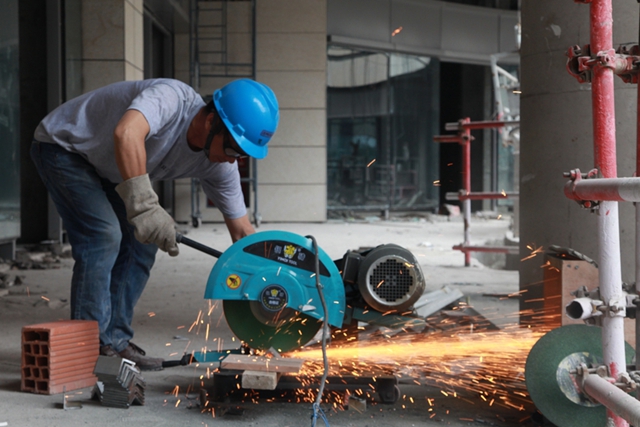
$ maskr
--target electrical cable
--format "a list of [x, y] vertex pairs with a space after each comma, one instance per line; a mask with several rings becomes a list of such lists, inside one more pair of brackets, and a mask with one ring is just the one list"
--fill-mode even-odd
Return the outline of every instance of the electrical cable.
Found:
[[320, 281], [319, 254], [319, 249], [316, 240], [313, 236], [310, 235], [305, 237], [311, 240], [313, 244], [315, 256], [315, 269], [316, 287], [318, 291], [323, 311], [322, 338], [321, 342], [323, 359], [323, 365], [324, 371], [320, 381], [320, 385], [316, 399], [313, 405], [312, 424], [311, 422], [312, 427], [315, 427], [318, 417], [322, 418], [326, 426], [329, 427], [329, 422], [324, 412], [320, 406], [321, 401], [325, 385], [329, 371], [328, 360], [326, 352], [326, 348], [328, 336], [328, 310], [324, 296], [323, 290], [323, 286]]

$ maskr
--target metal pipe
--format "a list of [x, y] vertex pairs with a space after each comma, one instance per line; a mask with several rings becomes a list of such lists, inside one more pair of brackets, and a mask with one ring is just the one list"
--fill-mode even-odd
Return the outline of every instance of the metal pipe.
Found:
[[513, 253], [512, 248], [506, 249], [501, 249], [496, 247], [486, 248], [489, 250], [478, 249], [482, 247], [471, 247], [470, 240], [471, 200], [483, 200], [504, 199], [512, 197], [518, 197], [518, 193], [492, 192], [471, 192], [471, 142], [473, 138], [471, 135], [471, 129], [481, 129], [496, 128], [514, 125], [519, 125], [519, 121], [485, 121], [473, 122], [467, 117], [456, 122], [445, 124], [445, 130], [454, 130], [458, 132], [456, 135], [438, 135], [433, 137], [434, 142], [443, 143], [457, 143], [461, 145], [462, 149], [462, 189], [457, 193], [445, 193], [445, 200], [458, 200], [462, 202], [462, 206], [464, 226], [464, 240], [462, 245], [454, 246], [453, 250], [460, 250], [464, 253], [465, 261], [465, 266], [471, 266], [471, 251], [497, 252]]
[[[604, 178], [613, 178], [617, 177], [616, 157], [614, 86], [614, 71], [604, 66], [597, 66], [593, 68], [592, 89], [592, 98], [595, 166]], [[599, 283], [602, 300], [606, 303], [619, 300], [622, 296], [622, 285], [619, 234], [618, 203], [613, 201], [603, 201], [597, 213], [597, 228], [599, 247], [600, 266]], [[621, 373], [626, 372], [623, 317], [609, 314], [603, 316], [602, 327], [603, 359], [612, 377], [617, 379]], [[612, 40], [613, 17], [611, 0], [593, 0], [590, 5], [590, 44], [592, 52], [600, 53], [613, 49]], [[627, 427], [628, 423], [609, 408], [607, 411], [608, 423], [612, 423], [617, 427]]]
[[588, 375], [583, 379], [582, 387], [589, 396], [606, 406], [610, 412], [611, 412], [626, 425], [630, 424], [636, 426], [640, 426], [640, 402], [605, 379], [597, 375]]
[[582, 179], [566, 183], [564, 189], [565, 195], [570, 199], [580, 201], [615, 201], [640, 202], [640, 178], [604, 178]]
[[[592, 317], [594, 313], [603, 314], [594, 309], [594, 301], [590, 298], [582, 297], [584, 298], [577, 298], [575, 299], [565, 306], [565, 312], [570, 319], [577, 320], [583, 320]], [[601, 300], [597, 302], [602, 303]]]
[[461, 245], [454, 245], [452, 249], [461, 251], [465, 253], [476, 252], [501, 253], [510, 254], [519, 254], [519, 247], [515, 246], [483, 246]]
[[[469, 128], [464, 128], [462, 132], [462, 179], [463, 187], [462, 189], [465, 194], [471, 194], [471, 134]], [[464, 229], [464, 236], [463, 245], [469, 245], [470, 241], [471, 200], [470, 199], [462, 200], [463, 207]], [[464, 252], [465, 262], [465, 266], [470, 266], [471, 256], [470, 252], [466, 251]], [[460, 121], [461, 126], [470, 122], [470, 118], [465, 118]]]
[[453, 122], [445, 123], [445, 130], [454, 131], [458, 131], [462, 129], [487, 129], [504, 127], [509, 126], [519, 126], [520, 122], [518, 121], [480, 121], [474, 122], [468, 121], [470, 122]]
[[456, 135], [438, 135], [433, 137], [434, 142], [443, 143], [458, 143], [462, 144], [462, 139], [460, 136]]
[[512, 192], [473, 192], [466, 194], [458, 192], [447, 192], [445, 195], [445, 199], [450, 201], [461, 200], [482, 200], [499, 199], [518, 198], [520, 193]]
[[[594, 145], [594, 157], [596, 166], [604, 178], [612, 178], [617, 176], [616, 163], [614, 85], [614, 74], [612, 69], [602, 66], [593, 67], [592, 94]], [[595, 0], [591, 1], [590, 14], [591, 52], [598, 53], [612, 49], [612, 27], [613, 21], [611, 0]]]

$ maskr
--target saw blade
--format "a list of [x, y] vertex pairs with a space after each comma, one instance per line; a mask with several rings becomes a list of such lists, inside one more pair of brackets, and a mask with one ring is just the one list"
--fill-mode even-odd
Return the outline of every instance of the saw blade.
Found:
[[265, 324], [254, 315], [251, 308], [251, 301], [229, 300], [223, 300], [224, 315], [230, 328], [236, 336], [251, 348], [265, 350], [272, 348], [282, 353], [297, 349], [309, 342], [322, 327], [322, 321], [298, 312], [293, 317], [289, 317], [287, 321], [281, 322], [277, 325]]
[[[525, 381], [530, 397], [540, 412], [550, 421], [559, 427], [600, 427], [606, 424], [606, 409], [603, 405], [593, 402], [579, 390], [574, 378], [569, 372], [574, 369], [581, 363], [596, 365], [602, 364], [602, 353], [601, 328], [593, 326], [575, 324], [564, 326], [551, 331], [538, 340], [529, 353], [525, 367]], [[625, 342], [626, 360], [629, 364], [633, 357], [634, 349]]]

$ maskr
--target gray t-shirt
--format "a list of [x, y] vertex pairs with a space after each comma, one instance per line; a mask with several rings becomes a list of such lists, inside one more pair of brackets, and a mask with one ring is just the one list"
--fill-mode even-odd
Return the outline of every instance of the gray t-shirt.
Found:
[[122, 179], [115, 158], [113, 133], [118, 122], [127, 110], [134, 109], [141, 112], [149, 123], [150, 129], [145, 142], [147, 157], [147, 171], [152, 181], [193, 177], [202, 179], [203, 190], [227, 218], [235, 219], [246, 214], [237, 163], [211, 163], [201, 151], [195, 152], [188, 147], [186, 135], [191, 120], [205, 104], [201, 97], [189, 86], [179, 81], [170, 79], [148, 79], [150, 80], [118, 82], [82, 95], [61, 105], [44, 118], [35, 131], [34, 138], [38, 141], [58, 144], [67, 150], [79, 154], [95, 167], [98, 174], [114, 183], [121, 183]]

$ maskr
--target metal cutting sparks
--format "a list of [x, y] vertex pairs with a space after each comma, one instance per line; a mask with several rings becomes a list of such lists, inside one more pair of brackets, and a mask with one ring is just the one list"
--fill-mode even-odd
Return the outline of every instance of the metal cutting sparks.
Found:
[[[390, 338], [367, 341], [353, 341], [331, 346], [327, 352], [332, 376], [370, 376], [394, 374], [399, 378], [413, 379], [413, 383], [438, 387], [446, 396], [457, 397], [457, 393], [476, 395], [481, 402], [491, 406], [496, 404], [522, 411], [530, 403], [524, 382], [524, 368], [530, 349], [543, 333], [524, 328], [500, 331], [469, 334], [452, 334], [398, 335]], [[290, 355], [307, 360], [300, 375], [309, 376], [318, 375], [321, 370], [322, 355], [320, 349], [302, 349]]]
[[543, 253], [544, 251], [542, 246], [539, 247], [534, 249], [535, 248], [531, 245], [527, 245], [526, 247], [530, 250], [531, 250], [531, 254], [521, 259], [521, 261], [524, 261], [535, 257], [539, 254]]

